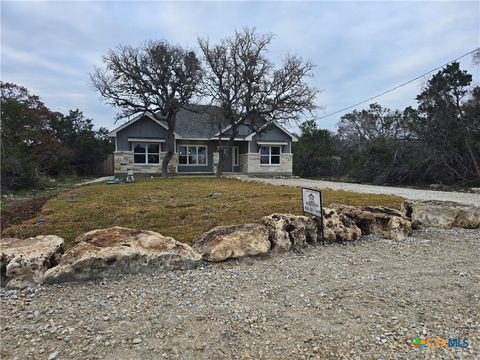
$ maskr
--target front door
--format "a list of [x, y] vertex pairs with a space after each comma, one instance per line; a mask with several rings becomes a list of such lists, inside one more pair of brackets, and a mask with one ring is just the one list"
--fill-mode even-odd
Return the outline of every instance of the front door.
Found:
[[238, 146], [237, 146], [230, 147], [221, 147], [225, 161], [223, 169], [224, 172], [231, 172], [238, 171], [239, 161], [239, 148]]

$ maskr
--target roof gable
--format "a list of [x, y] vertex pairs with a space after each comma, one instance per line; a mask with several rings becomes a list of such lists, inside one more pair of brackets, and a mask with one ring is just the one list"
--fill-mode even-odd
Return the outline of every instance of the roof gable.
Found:
[[[132, 125], [140, 120], [144, 118], [147, 118], [151, 120], [159, 125], [168, 131], [168, 127], [166, 123], [158, 120], [154, 118], [151, 114], [147, 113], [143, 114], [141, 114], [129, 121], [116, 128], [110, 132], [108, 134], [109, 137], [116, 137], [117, 133], [122, 130]], [[176, 133], [177, 138], [181, 138], [181, 136], [180, 135]]]
[[[175, 135], [177, 139], [187, 139], [210, 140], [218, 139], [219, 135], [228, 136], [228, 130], [230, 127], [224, 118], [219, 107], [208, 105], [191, 105], [186, 108], [180, 110], [177, 114]], [[152, 114], [146, 113], [140, 115], [111, 131], [108, 135], [111, 137], [116, 137], [118, 132], [130, 126], [146, 116], [159, 125], [168, 130], [168, 126], [165, 121], [157, 120]], [[248, 126], [243, 126], [246, 128], [236, 137], [240, 139], [252, 140], [253, 136], [264, 129], [268, 124], [259, 127], [259, 131], [255, 132], [250, 132]], [[276, 123], [269, 123], [275, 126], [290, 137], [293, 142], [298, 141], [298, 138], [280, 125]]]

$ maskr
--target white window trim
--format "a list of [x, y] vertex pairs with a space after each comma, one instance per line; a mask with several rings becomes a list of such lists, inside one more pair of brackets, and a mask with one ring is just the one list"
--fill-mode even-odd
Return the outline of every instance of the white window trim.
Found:
[[159, 139], [141, 138], [128, 138], [129, 143], [130, 142], [139, 143], [164, 143], [166, 142], [165, 139]]
[[265, 142], [257, 141], [257, 144], [261, 146], [286, 146], [290, 143], [286, 142]]
[[[258, 152], [258, 153], [260, 157], [259, 162], [260, 160], [260, 166], [279, 166], [281, 165], [282, 151], [282, 146], [270, 145], [266, 146], [260, 146]], [[279, 163], [277, 164], [272, 164], [271, 162], [271, 158], [272, 154], [271, 153], [271, 148], [273, 147], [278, 147], [280, 150], [279, 154], [273, 156], [279, 156]], [[261, 148], [263, 147], [267, 147], [269, 148], [269, 152], [268, 156], [269, 162], [268, 164], [262, 164], [261, 161], [262, 154], [261, 153]], [[265, 156], [267, 155], [262, 155]]]
[[[161, 164], [160, 158], [160, 154], [162, 154], [161, 148], [161, 144], [159, 143], [146, 142], [142, 141], [138, 141], [136, 142], [132, 142], [132, 150], [134, 162], [134, 165], [151, 166], [157, 166]], [[148, 160], [148, 153], [149, 155], [148, 149], [148, 145], [150, 144], [155, 145], [159, 145], [159, 150], [158, 154], [159, 158], [159, 162], [157, 163], [149, 163]], [[137, 144], [141, 144], [145, 145], [145, 153], [135, 153], [135, 145]], [[135, 154], [137, 154], [141, 155], [145, 154], [145, 163], [136, 163], [135, 160]], [[153, 153], [151, 154], [155, 155], [158, 153]]]
[[[181, 164], [179, 160], [180, 158], [180, 153], [178, 150], [177, 155], [178, 159], [177, 160], [177, 164], [179, 167], [186, 166], [199, 166], [203, 167], [208, 166], [208, 145], [197, 145], [181, 144], [177, 144], [177, 149], [181, 147], [186, 147], [187, 149], [187, 164]], [[204, 148], [206, 149], [206, 153], [205, 157], [206, 159], [206, 163], [204, 164], [189, 164], [189, 159], [188, 148], [190, 147], [194, 147], [196, 148], [197, 158], [197, 163], [198, 161], [198, 148]]]

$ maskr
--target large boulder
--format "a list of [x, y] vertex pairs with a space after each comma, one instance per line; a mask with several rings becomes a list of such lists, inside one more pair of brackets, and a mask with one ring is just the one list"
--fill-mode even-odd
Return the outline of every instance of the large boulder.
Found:
[[[360, 238], [362, 234], [361, 230], [355, 223], [352, 219], [343, 214], [339, 214], [336, 210], [329, 208], [324, 207], [323, 210], [324, 217], [323, 222], [323, 232], [324, 240], [330, 242], [345, 242], [354, 241]], [[315, 218], [316, 222], [319, 224], [319, 228], [322, 229], [321, 218]]]
[[59, 262], [64, 250], [64, 240], [58, 236], [52, 235], [41, 235], [27, 239], [7, 238], [0, 239], [0, 244], [1, 254], [0, 258], [2, 285], [6, 285], [6, 287], [19, 289], [27, 287], [35, 286], [43, 283], [45, 271], [54, 266]]
[[423, 226], [428, 227], [450, 228], [454, 227], [467, 228], [471, 229], [480, 228], [480, 207], [476, 206], [460, 204], [459, 203], [442, 201], [405, 201], [402, 206], [404, 213], [412, 220], [412, 226], [416, 228]]
[[170, 237], [166, 237], [153, 231], [137, 230], [121, 227], [110, 228], [91, 231], [80, 236], [75, 241], [75, 245], [65, 252], [59, 265], [47, 271], [44, 277], [45, 283], [57, 283], [80, 280], [85, 280], [108, 277], [120, 274], [153, 273], [163, 271], [194, 268], [201, 259], [201, 255], [185, 244], [181, 243]]
[[313, 243], [317, 242], [317, 224], [312, 218], [304, 216], [299, 216], [288, 214], [278, 214], [276, 213], [262, 218], [262, 222], [267, 228], [269, 232], [269, 238], [272, 244], [272, 251], [277, 252], [282, 252], [289, 251], [292, 247], [297, 249], [306, 247], [307, 243]]
[[400, 212], [396, 210], [379, 206], [369, 206], [360, 208], [338, 204], [331, 204], [339, 213], [345, 215], [354, 221], [364, 235], [373, 234], [386, 239], [401, 240], [412, 234], [412, 228], [410, 220]]
[[241, 225], [216, 227], [205, 233], [198, 239], [194, 241], [193, 248], [202, 254], [202, 259], [208, 261], [223, 261], [229, 258], [237, 258], [247, 256], [252, 256], [267, 253], [270, 249], [271, 245], [269, 239], [269, 232], [265, 226], [258, 224], [243, 224]]

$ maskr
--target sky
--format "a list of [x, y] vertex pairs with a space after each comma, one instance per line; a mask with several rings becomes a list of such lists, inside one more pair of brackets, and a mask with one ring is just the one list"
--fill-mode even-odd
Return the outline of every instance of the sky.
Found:
[[[96, 66], [102, 66], [102, 56], [120, 44], [135, 46], [146, 40], [162, 40], [195, 49], [198, 36], [215, 42], [244, 27], [254, 27], [260, 33], [274, 33], [274, 39], [268, 52], [272, 59], [278, 65], [287, 54], [296, 54], [316, 65], [309, 83], [321, 91], [316, 100], [319, 110], [314, 114], [319, 127], [334, 130], [342, 113], [321, 119], [325, 115], [369, 98], [405, 82], [448, 62], [480, 46], [480, 2], [445, 1], [413, 2], [398, 1], [354, 2], [299, 1], [265, 2], [229, 2], [92, 1], [63, 2], [59, 1], [1, 1], [1, 80], [27, 87], [33, 94], [38, 95], [51, 110], [67, 113], [69, 109], [79, 109], [99, 127], [111, 129], [121, 124], [113, 122], [117, 110], [103, 103], [99, 95], [90, 84], [89, 75]], [[383, 106], [395, 109], [417, 104], [415, 98], [426, 80], [421, 79], [375, 100]], [[480, 66], [473, 66], [471, 55], [460, 60], [462, 68], [473, 75], [475, 84], [480, 82]], [[366, 108], [367, 104], [355, 108]]]

